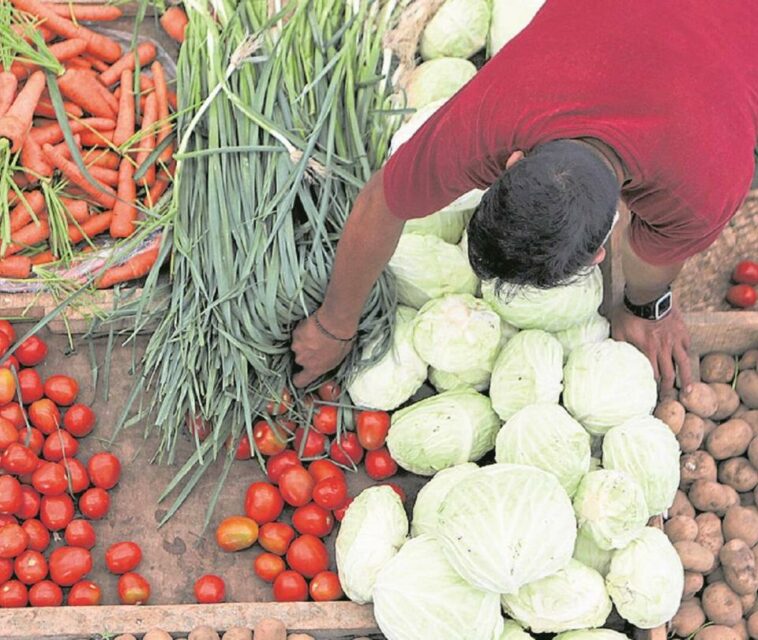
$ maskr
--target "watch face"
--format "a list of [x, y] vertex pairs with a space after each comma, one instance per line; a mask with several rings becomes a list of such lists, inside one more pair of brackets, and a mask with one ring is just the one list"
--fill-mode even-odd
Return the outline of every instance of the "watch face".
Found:
[[672, 293], [669, 291], [662, 297], [656, 302], [655, 309], [655, 318], [658, 319], [663, 317], [671, 310], [672, 306]]

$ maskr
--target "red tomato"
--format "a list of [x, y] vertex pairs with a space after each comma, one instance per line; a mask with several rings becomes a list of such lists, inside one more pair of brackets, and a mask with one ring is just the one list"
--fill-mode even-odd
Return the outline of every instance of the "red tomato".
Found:
[[83, 463], [79, 460], [75, 458], [61, 462], [65, 470], [67, 482], [70, 483], [70, 488], [73, 493], [80, 493], [86, 490], [90, 485], [89, 477], [86, 469]]
[[119, 598], [122, 603], [135, 605], [144, 604], [149, 600], [151, 590], [148, 582], [142, 575], [135, 573], [124, 573], [118, 580], [118, 586], [117, 584]]
[[70, 586], [82, 579], [92, 568], [92, 558], [89, 551], [80, 547], [74, 547], [64, 546], [56, 549], [49, 555], [49, 566], [50, 576], [52, 580], [61, 586]]
[[336, 439], [332, 442], [330, 450], [330, 457], [338, 463], [347, 466], [357, 465], [362, 460], [364, 453], [363, 447], [361, 446], [355, 433], [351, 432], [344, 432], [340, 441]]
[[21, 525], [28, 538], [28, 548], [40, 552], [44, 552], [50, 544], [51, 536], [49, 530], [37, 519], [28, 519]]
[[336, 573], [329, 571], [324, 571], [317, 574], [311, 581], [309, 587], [309, 592], [312, 599], [318, 602], [338, 600], [344, 596], [339, 579]]
[[728, 291], [726, 297], [727, 301], [734, 306], [744, 308], [749, 308], [755, 305], [758, 295], [752, 286], [745, 284], [739, 284], [731, 287]]
[[8, 475], [2, 475], [0, 478], [0, 513], [13, 515], [22, 507], [22, 494], [20, 482], [15, 477]]
[[274, 398], [267, 403], [266, 412], [270, 415], [282, 415], [288, 411], [292, 403], [292, 393], [285, 387], [278, 398]]
[[206, 421], [199, 416], [191, 416], [188, 414], [185, 418], [185, 424], [190, 434], [201, 442], [205, 440], [212, 432], [212, 426]]
[[312, 477], [304, 467], [300, 466], [292, 466], [284, 471], [280, 477], [279, 482], [279, 489], [282, 497], [287, 504], [297, 507], [304, 505], [311, 501], [313, 488], [315, 483]]
[[96, 418], [95, 414], [89, 406], [81, 403], [77, 403], [69, 407], [64, 416], [63, 421], [64, 428], [72, 435], [78, 438], [88, 435], [93, 429], [95, 424]]
[[319, 459], [310, 463], [308, 470], [311, 475], [317, 483], [327, 478], [336, 478], [345, 482], [345, 474], [335, 463], [327, 459]]
[[43, 496], [40, 506], [39, 517], [40, 521], [51, 531], [57, 531], [65, 528], [74, 516], [74, 505], [70, 496], [64, 494], [53, 496]]
[[290, 525], [280, 522], [270, 522], [263, 525], [260, 529], [258, 537], [258, 541], [262, 548], [271, 553], [281, 556], [285, 554], [295, 536], [295, 531]]
[[9, 403], [0, 407], [0, 417], [1, 417], [9, 421], [18, 429], [20, 429], [26, 425], [25, 416], [24, 411], [17, 402], [9, 402]]
[[39, 429], [43, 434], [48, 435], [53, 434], [61, 426], [61, 414], [54, 402], [47, 398], [42, 398], [31, 403], [28, 409], [28, 417], [33, 426]]
[[279, 574], [285, 571], [286, 566], [284, 560], [279, 556], [272, 553], [260, 553], [255, 559], [253, 565], [254, 571], [258, 577], [267, 582], [273, 582]]
[[0, 404], [6, 404], [10, 402], [14, 399], [16, 392], [16, 381], [12, 372], [6, 368], [0, 368]]
[[314, 503], [310, 503], [295, 510], [292, 517], [292, 521], [295, 528], [300, 534], [310, 534], [322, 538], [326, 537], [332, 531], [334, 524], [334, 519], [330, 512]]
[[6, 335], [9, 340], [11, 344], [15, 342], [16, 338], [16, 333], [13, 327], [9, 321], [2, 319], [4, 320], [0, 320], [0, 332]]
[[397, 473], [398, 467], [391, 455], [386, 447], [375, 450], [371, 450], [366, 453], [365, 462], [364, 462], [367, 475], [374, 480], [383, 480], [393, 476]]
[[34, 518], [38, 515], [41, 499], [39, 494], [34, 488], [24, 485], [21, 488], [22, 498], [21, 503], [21, 507], [17, 510], [16, 515], [23, 521]]
[[316, 504], [326, 510], [334, 510], [339, 508], [346, 502], [348, 495], [347, 485], [344, 479], [333, 477], [328, 477], [318, 482], [313, 489], [313, 499]]
[[58, 462], [65, 458], [68, 459], [75, 457], [78, 450], [79, 445], [77, 440], [67, 432], [59, 429], [47, 437], [44, 444], [42, 453], [46, 460]]
[[12, 342], [5, 333], [0, 332], [0, 355], [4, 355], [12, 343]]
[[316, 409], [313, 416], [312, 423], [315, 430], [322, 434], [329, 435], [336, 433], [338, 420], [338, 410], [336, 406], [328, 405], [322, 405]]
[[20, 369], [20, 365], [17, 359], [14, 355], [10, 355], [1, 362], [0, 363], [0, 367], [11, 369], [15, 369], [17, 371]]
[[311, 578], [320, 572], [328, 569], [329, 561], [328, 552], [323, 542], [318, 538], [309, 534], [304, 534], [294, 540], [289, 547], [286, 557], [288, 565], [295, 571], [308, 578]]
[[102, 595], [99, 587], [94, 582], [87, 580], [83, 580], [72, 585], [67, 598], [67, 606], [96, 606], [100, 604]]
[[402, 503], [405, 504], [407, 497], [406, 493], [402, 487], [396, 483], [392, 482], [388, 482], [390, 483], [385, 483], [385, 486], [388, 486], [394, 490], [396, 494], [400, 497]]
[[[246, 460], [252, 458], [252, 450], [249, 438], [246, 433], [242, 435], [237, 445], [234, 456], [236, 460]], [[231, 448], [231, 436], [226, 443], [227, 448]]]
[[283, 429], [277, 426], [273, 426], [264, 420], [260, 420], [253, 425], [253, 437], [256, 448], [262, 455], [271, 456], [281, 453], [287, 447], [287, 436]]
[[63, 594], [61, 588], [56, 584], [50, 580], [44, 580], [33, 585], [29, 590], [28, 594], [29, 604], [34, 607], [45, 607], [60, 606], [63, 602]]
[[222, 603], [225, 599], [225, 584], [222, 578], [216, 575], [211, 574], [207, 574], [200, 577], [194, 584], [194, 590], [195, 598], [198, 603], [205, 604]]
[[120, 462], [116, 456], [108, 452], [100, 452], [93, 455], [89, 460], [87, 464], [87, 469], [90, 480], [95, 487], [99, 487], [106, 490], [114, 487], [118, 482], [120, 478], [121, 466]]
[[251, 483], [247, 490], [245, 500], [245, 511], [246, 515], [260, 525], [276, 520], [282, 512], [284, 505], [281, 492], [273, 485], [263, 482]]
[[42, 554], [37, 551], [27, 549], [15, 559], [14, 566], [14, 570], [17, 578], [23, 583], [27, 585], [31, 585], [41, 581], [47, 576], [48, 570], [47, 562]]
[[266, 464], [267, 474], [272, 483], [277, 484], [284, 470], [292, 466], [302, 466], [296, 452], [290, 449], [288, 449], [269, 458]]
[[93, 527], [88, 521], [81, 519], [75, 519], [70, 522], [65, 529], [64, 538], [67, 545], [74, 547], [81, 547], [86, 549], [90, 549], [95, 546], [96, 540], [96, 535]]
[[224, 519], [217, 528], [216, 533], [216, 540], [219, 547], [223, 550], [229, 552], [237, 551], [248, 548], [256, 542], [258, 535], [258, 524], [251, 518], [243, 516], [231, 516]]
[[735, 282], [750, 285], [758, 285], [758, 263], [750, 260], [744, 260], [737, 264], [733, 272], [732, 278]]
[[29, 405], [43, 397], [44, 391], [42, 381], [39, 375], [35, 369], [22, 369], [17, 375], [21, 394], [21, 398], [24, 405]]
[[338, 508], [333, 510], [333, 513], [336, 521], [340, 522], [342, 521], [347, 510], [354, 498], [348, 497], [345, 502], [342, 506]]
[[35, 457], [40, 455], [44, 446], [45, 436], [36, 428], [31, 427], [29, 428], [24, 428], [19, 430], [19, 443], [28, 448], [33, 453]]
[[123, 541], [111, 545], [107, 550], [105, 554], [105, 562], [107, 567], [110, 572], [117, 575], [126, 573], [134, 570], [140, 564], [142, 557], [141, 548], [136, 543], [129, 541]]
[[390, 426], [390, 417], [388, 413], [384, 411], [362, 411], [358, 413], [356, 424], [356, 430], [359, 442], [368, 451], [378, 449], [384, 445]]
[[0, 452], [3, 451], [11, 444], [18, 441], [19, 435], [17, 427], [12, 423], [10, 421], [0, 417]]
[[63, 465], [56, 462], [44, 462], [32, 473], [32, 485], [40, 494], [51, 496], [60, 495], [66, 492], [68, 486], [65, 469]]
[[78, 394], [79, 388], [77, 381], [73, 378], [65, 375], [53, 375], [46, 379], [44, 385], [44, 394], [59, 406], [68, 406], [74, 403]]
[[317, 391], [318, 396], [322, 401], [329, 402], [336, 402], [340, 399], [341, 393], [341, 388], [335, 381], [329, 380], [320, 386]]
[[318, 432], [314, 429], [310, 429], [306, 437], [304, 428], [298, 428], [295, 433], [294, 444], [294, 449], [302, 458], [312, 458], [323, 454], [326, 449], [328, 442], [326, 436]]
[[28, 601], [28, 594], [27, 587], [17, 580], [10, 580], [0, 586], [0, 608], [12, 608], [25, 607]]
[[29, 537], [25, 530], [18, 524], [7, 524], [0, 528], [0, 558], [14, 558], [21, 554], [28, 547], [29, 541]]
[[0, 514], [0, 528], [7, 524], [18, 524], [17, 518], [13, 515], [5, 514]]
[[31, 336], [22, 342], [16, 350], [14, 354], [22, 365], [29, 367], [35, 366], [44, 360], [48, 352], [47, 344], [40, 338], [36, 336]]
[[308, 597], [308, 587], [305, 580], [302, 575], [294, 571], [282, 571], [275, 579], [273, 585], [273, 593], [276, 602], [293, 602], [306, 601]]
[[103, 489], [96, 486], [85, 491], [79, 498], [78, 506], [81, 513], [88, 518], [95, 520], [101, 519], [105, 517], [109, 511], [110, 501], [109, 494]]
[[10, 579], [13, 575], [14, 569], [14, 564], [12, 559], [6, 558], [2, 558], [0, 561], [0, 585]]

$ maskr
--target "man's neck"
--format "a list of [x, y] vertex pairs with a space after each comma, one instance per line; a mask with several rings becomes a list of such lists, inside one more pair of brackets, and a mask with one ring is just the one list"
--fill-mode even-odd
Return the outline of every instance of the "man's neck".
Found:
[[614, 173], [617, 179], [619, 186], [623, 186], [626, 180], [626, 171], [623, 163], [615, 151], [609, 146], [597, 138], [577, 138], [570, 141], [584, 146], [591, 149], [600, 156]]

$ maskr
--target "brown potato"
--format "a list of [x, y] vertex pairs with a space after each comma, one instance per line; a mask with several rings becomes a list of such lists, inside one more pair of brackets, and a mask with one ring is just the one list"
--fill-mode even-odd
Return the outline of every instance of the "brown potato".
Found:
[[297, 633], [299, 634], [291, 634], [287, 636], [287, 640], [314, 640], [316, 639], [312, 636], [307, 634], [301, 634]]
[[704, 425], [704, 438], [708, 437], [718, 425], [716, 422], [711, 419], [703, 419]]
[[117, 636], [112, 640], [137, 640], [137, 639], [134, 635], [130, 634], [122, 634]]
[[212, 628], [208, 626], [203, 625], [195, 628], [190, 632], [188, 636], [188, 640], [220, 640], [219, 634]]
[[745, 492], [739, 494], [740, 498], [740, 504], [743, 506], [755, 506], [755, 492]]
[[758, 437], [753, 437], [748, 448], [747, 453], [748, 458], [753, 467], [758, 467]]
[[739, 504], [739, 497], [736, 491], [729, 486], [706, 480], [697, 480], [692, 485], [688, 494], [691, 503], [698, 511], [710, 511], [723, 516], [730, 507]]
[[739, 361], [739, 370], [742, 371], [746, 369], [754, 369], [758, 368], [758, 349], [752, 349], [745, 352], [741, 357]]
[[700, 604], [700, 602], [696, 597], [682, 602], [679, 609], [671, 621], [672, 628], [676, 635], [685, 638], [689, 636], [699, 629], [706, 621], [705, 615]]
[[706, 573], [714, 569], [715, 559], [714, 555], [710, 550], [694, 541], [683, 540], [673, 544], [681, 560], [685, 571], [689, 571], [701, 573]]
[[685, 571], [684, 578], [684, 583], [682, 601], [684, 601], [692, 598], [704, 587], [704, 579], [703, 574], [694, 572]]
[[758, 543], [758, 511], [753, 507], [745, 507], [737, 505], [730, 508], [725, 515], [722, 524], [722, 530], [726, 541], [737, 539], [741, 540], [750, 548]]
[[691, 453], [699, 449], [704, 439], [705, 428], [705, 424], [703, 419], [691, 413], [686, 413], [682, 426], [676, 435], [680, 448], [683, 453]]
[[685, 408], [674, 398], [665, 400], [658, 404], [654, 412], [654, 416], [668, 425], [671, 430], [675, 435], [679, 433], [683, 425], [685, 417]]
[[738, 595], [724, 582], [717, 582], [708, 585], [703, 591], [702, 600], [702, 606], [707, 618], [716, 625], [720, 625], [731, 626], [738, 623], [742, 616], [742, 607]]
[[677, 515], [684, 515], [690, 517], [695, 517], [695, 510], [684, 491], [680, 490], [677, 490], [672, 504], [668, 511], [670, 516], [673, 517]]
[[740, 638], [735, 631], [728, 626], [720, 625], [714, 625], [712, 626], [704, 627], [694, 636], [694, 640], [740, 640]]
[[710, 383], [728, 383], [732, 381], [734, 377], [736, 369], [734, 356], [727, 353], [719, 352], [714, 352], [704, 356], [701, 360], [700, 365], [700, 376], [703, 382]]
[[227, 630], [222, 637], [222, 640], [252, 640], [253, 637], [251, 629], [243, 627], [234, 627]]
[[[724, 461], [719, 464], [718, 473], [718, 480], [723, 484], [730, 486], [739, 492], [747, 492], [752, 490], [758, 483], [758, 471], [750, 462], [746, 457], [735, 457]], [[758, 445], [755, 448], [755, 454], [758, 455]]]
[[689, 393], [684, 392], [680, 393], [679, 400], [686, 410], [697, 415], [702, 418], [709, 418], [717, 411], [718, 405], [716, 394], [705, 382], [697, 382], [692, 384]]
[[739, 539], [733, 539], [726, 543], [722, 548], [719, 555], [725, 580], [734, 592], [741, 596], [756, 592], [758, 588], [758, 577], [756, 573], [755, 559], [749, 546]]
[[707, 548], [717, 557], [724, 543], [721, 519], [713, 513], [704, 513], [697, 516], [695, 520], [698, 526], [698, 532], [695, 541]]
[[665, 532], [672, 543], [678, 542], [683, 540], [694, 541], [698, 533], [698, 527], [696, 521], [692, 518], [685, 516], [675, 516], [666, 521], [664, 528]]
[[743, 610], [743, 616], [749, 615], [749, 614], [755, 605], [757, 596], [757, 593], [754, 592], [749, 594], [743, 595], [740, 598], [741, 603]]
[[690, 487], [692, 483], [698, 480], [707, 480], [715, 482], [718, 476], [718, 472], [715, 460], [708, 452], [700, 450], [688, 454], [682, 455], [680, 459], [680, 487], [686, 489]]
[[747, 625], [744, 619], [735, 624], [730, 628], [736, 633], [739, 640], [749, 640], [749, 635], [747, 629]]
[[744, 455], [753, 437], [752, 429], [747, 422], [739, 418], [735, 418], [721, 424], [707, 437], [706, 442], [707, 449], [716, 460], [721, 460], [732, 457]]
[[165, 631], [155, 628], [157, 629], [152, 629], [145, 633], [142, 640], [172, 640], [172, 636]]
[[732, 388], [730, 384], [719, 383], [717, 382], [710, 385], [716, 394], [718, 406], [717, 411], [710, 417], [717, 421], [724, 420], [733, 414], [737, 410], [740, 405], [740, 398], [736, 391]]
[[747, 620], [747, 627], [749, 635], [752, 640], [758, 640], [758, 612], [754, 612], [750, 614]]
[[751, 409], [758, 409], [758, 371], [750, 369], [739, 373], [737, 377], [736, 390], [742, 402]]
[[753, 409], [751, 410], [745, 408], [744, 412], [740, 409], [736, 412], [734, 417], [738, 417], [746, 421], [751, 427], [753, 431], [754, 437], [758, 437], [758, 410]]
[[279, 620], [271, 618], [266, 618], [259, 621], [254, 630], [254, 636], [255, 640], [286, 640], [286, 634], [287, 636], [285, 625]]

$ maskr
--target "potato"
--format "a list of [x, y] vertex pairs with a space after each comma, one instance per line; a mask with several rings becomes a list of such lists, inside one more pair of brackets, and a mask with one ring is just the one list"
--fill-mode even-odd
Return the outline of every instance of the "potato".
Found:
[[739, 640], [749, 640], [749, 635], [747, 629], [747, 625], [744, 619], [734, 625], [730, 628], [736, 633]]
[[690, 487], [692, 483], [698, 480], [707, 480], [715, 482], [718, 476], [718, 472], [715, 460], [708, 452], [700, 450], [692, 453], [680, 456], [680, 487], [686, 489]]
[[729, 486], [706, 480], [697, 480], [692, 485], [688, 494], [691, 503], [698, 511], [710, 511], [723, 516], [729, 508], [739, 503], [739, 497], [736, 491]]
[[698, 532], [698, 526], [694, 519], [686, 516], [674, 516], [665, 522], [664, 529], [672, 544], [683, 540], [694, 541]]
[[683, 423], [679, 431], [676, 435], [677, 440], [683, 453], [691, 453], [699, 449], [704, 439], [705, 424], [703, 419], [691, 413], [686, 413]]
[[684, 515], [690, 517], [695, 517], [695, 510], [683, 490], [677, 490], [674, 500], [668, 512], [671, 517], [678, 515]]
[[679, 609], [671, 621], [672, 629], [676, 635], [685, 638], [689, 636], [699, 629], [706, 621], [705, 615], [700, 604], [700, 601], [696, 598], [683, 601]]
[[758, 349], [752, 349], [745, 352], [741, 357], [739, 361], [739, 370], [742, 371], [746, 369], [754, 369], [758, 368]]
[[700, 382], [692, 383], [689, 393], [684, 392], [680, 393], [679, 400], [686, 410], [697, 415], [702, 418], [709, 418], [718, 410], [718, 401], [715, 393], [706, 383]]
[[241, 627], [234, 627], [227, 630], [223, 635], [222, 640], [252, 640], [253, 637], [252, 632], [249, 628]]
[[758, 437], [753, 437], [749, 445], [747, 452], [748, 459], [753, 466], [753, 467], [758, 468]]
[[740, 502], [741, 506], [756, 506], [755, 498], [755, 494], [756, 493], [752, 492], [739, 493], [740, 498]]
[[747, 622], [747, 627], [749, 635], [752, 640], [758, 640], [758, 612], [754, 612], [748, 617]]
[[685, 409], [676, 399], [667, 399], [658, 404], [654, 412], [654, 416], [666, 423], [674, 434], [678, 434], [683, 425], [685, 416]]
[[[719, 464], [718, 473], [718, 481], [732, 487], [737, 491], [742, 493], [750, 491], [758, 484], [758, 471], [750, 462], [746, 457], [735, 457], [724, 461]], [[758, 455], [758, 445], [756, 445], [754, 454]]]
[[719, 625], [704, 627], [695, 635], [693, 640], [740, 640], [740, 637], [729, 626]]
[[704, 513], [697, 516], [695, 520], [698, 526], [698, 532], [695, 541], [708, 549], [717, 557], [724, 543], [721, 519], [713, 513]]
[[192, 630], [188, 636], [188, 640], [220, 640], [219, 634], [212, 628], [208, 626], [203, 625], [196, 628]]
[[134, 635], [130, 634], [122, 634], [112, 639], [115, 640], [137, 640], [137, 639]]
[[689, 571], [701, 573], [705, 573], [714, 569], [715, 557], [710, 550], [694, 541], [683, 540], [673, 544], [680, 558], [685, 571]]
[[172, 636], [168, 633], [160, 629], [155, 628], [150, 630], [143, 636], [142, 640], [172, 640]]
[[287, 640], [314, 640], [316, 639], [312, 636], [307, 634], [291, 634], [287, 636]]
[[723, 352], [714, 352], [706, 355], [701, 359], [700, 366], [700, 376], [702, 381], [708, 383], [728, 383], [732, 381], [734, 377], [736, 368], [734, 356]]
[[730, 508], [725, 515], [722, 524], [722, 530], [726, 541], [737, 539], [741, 540], [750, 548], [758, 543], [758, 511], [753, 507], [745, 507], [737, 505]]
[[706, 448], [716, 460], [721, 460], [732, 457], [744, 455], [753, 437], [753, 433], [749, 424], [745, 421], [738, 418], [734, 418], [718, 426], [706, 439]]
[[711, 572], [705, 576], [705, 581], [708, 585], [720, 582], [724, 582], [724, 577], [723, 572], [719, 563], [719, 566]]
[[753, 593], [742, 595], [740, 599], [743, 610], [743, 616], [749, 615], [749, 614], [755, 605], [758, 593], [754, 592]]
[[742, 402], [751, 409], [758, 409], [758, 371], [750, 369], [739, 373], [737, 377], [736, 390]]
[[684, 583], [682, 601], [683, 601], [693, 598], [703, 588], [704, 582], [703, 574], [689, 571], [685, 571], [684, 576]]
[[734, 417], [738, 417], [746, 421], [751, 427], [753, 431], [754, 437], [758, 437], [758, 410], [748, 410], [746, 409], [743, 413], [739, 410], [736, 412]]
[[740, 405], [740, 398], [736, 391], [732, 388], [730, 384], [718, 383], [713, 383], [710, 385], [716, 394], [718, 407], [716, 412], [710, 418], [717, 421], [726, 419], [734, 413]]
[[254, 630], [254, 636], [255, 640], [286, 640], [286, 634], [287, 636], [285, 625], [279, 620], [270, 618], [266, 618], [259, 621]]
[[719, 555], [725, 580], [734, 592], [741, 596], [756, 592], [758, 588], [758, 577], [756, 573], [755, 558], [749, 546], [739, 539], [733, 539], [726, 543], [722, 548]]
[[708, 437], [718, 425], [716, 422], [711, 419], [703, 419], [704, 425], [704, 438]]
[[739, 622], [742, 616], [742, 609], [739, 597], [725, 582], [718, 582], [710, 584], [704, 589], [702, 597], [702, 606], [707, 618], [716, 625], [720, 625], [731, 626]]

